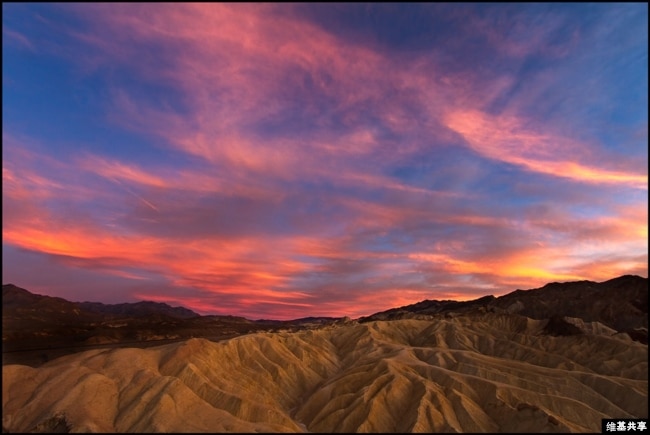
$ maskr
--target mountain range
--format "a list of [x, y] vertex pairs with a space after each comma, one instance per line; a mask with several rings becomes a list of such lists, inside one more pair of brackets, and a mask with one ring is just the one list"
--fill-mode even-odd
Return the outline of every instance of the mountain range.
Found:
[[554, 282], [537, 289], [525, 290], [516, 290], [500, 297], [488, 296], [469, 301], [447, 301], [428, 300], [398, 308], [394, 308], [365, 317], [360, 318], [358, 322], [412, 318], [419, 319], [438, 314], [456, 315], [474, 312], [488, 312], [517, 314], [534, 319], [553, 319], [553, 323], [560, 334], [560, 325], [565, 324], [565, 331], [577, 331], [566, 318], [580, 319], [584, 322], [597, 322], [618, 332], [627, 333], [633, 339], [647, 344], [648, 312], [648, 279], [632, 275], [625, 275], [603, 282], [581, 281], [561, 283]]
[[648, 417], [647, 278], [627, 275], [600, 283], [588, 281], [551, 283], [537, 289], [515, 291], [499, 297], [488, 296], [471, 301], [428, 300], [359, 318], [311, 317], [289, 321], [266, 320], [254, 321], [234, 316], [201, 316], [186, 309], [150, 302], [130, 304], [73, 303], [60, 298], [36, 295], [12, 285], [3, 285], [3, 432], [520, 432], [598, 432], [603, 418], [644, 418]]
[[[255, 331], [270, 331], [284, 328], [290, 330], [318, 327], [354, 321], [346, 317], [309, 317], [287, 321], [271, 320], [254, 321], [235, 316], [202, 316], [184, 307], [172, 307], [167, 304], [148, 301], [134, 303], [106, 304], [95, 302], [71, 302], [61, 298], [34, 294], [11, 283], [3, 286], [2, 302], [3, 318], [3, 361], [18, 362], [24, 356], [36, 363], [51, 359], [47, 352], [58, 354], [84, 349], [85, 346], [129, 342], [144, 344], [166, 340], [178, 340], [196, 337], [221, 339]], [[603, 282], [581, 281], [549, 284], [537, 289], [517, 290], [499, 297], [489, 295], [471, 301], [426, 300], [413, 304], [380, 312], [353, 320], [360, 323], [382, 320], [415, 319], [430, 319], [440, 315], [453, 316], [487, 312], [516, 314], [539, 320], [551, 319], [546, 332], [558, 334], [579, 334], [586, 328], [608, 328], [618, 333], [625, 333], [635, 340], [647, 345], [648, 310], [647, 278], [625, 275]], [[39, 351], [36, 360], [32, 349]]]

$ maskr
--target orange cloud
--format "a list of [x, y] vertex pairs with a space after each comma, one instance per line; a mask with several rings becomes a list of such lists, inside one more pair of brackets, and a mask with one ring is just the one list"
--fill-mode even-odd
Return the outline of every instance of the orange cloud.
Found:
[[447, 272], [460, 275], [468, 275], [477, 274], [492, 275], [498, 278], [514, 279], [525, 278], [537, 282], [543, 281], [570, 280], [581, 279], [581, 277], [568, 273], [557, 272], [553, 270], [553, 259], [548, 259], [549, 265], [540, 268], [538, 254], [520, 252], [513, 256], [490, 259], [481, 259], [477, 261], [467, 261], [455, 258], [445, 254], [434, 254], [420, 253], [408, 254], [411, 259], [432, 263], [441, 267]]

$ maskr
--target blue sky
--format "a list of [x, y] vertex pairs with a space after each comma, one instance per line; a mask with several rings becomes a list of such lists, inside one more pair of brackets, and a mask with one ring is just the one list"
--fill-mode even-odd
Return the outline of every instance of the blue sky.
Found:
[[283, 319], [320, 315], [356, 317], [426, 299], [467, 299], [539, 286], [551, 281], [604, 280], [626, 273], [647, 276], [648, 4], [33, 4], [3, 3], [3, 282], [76, 301], [129, 302], [146, 299], [186, 306], [200, 313]]

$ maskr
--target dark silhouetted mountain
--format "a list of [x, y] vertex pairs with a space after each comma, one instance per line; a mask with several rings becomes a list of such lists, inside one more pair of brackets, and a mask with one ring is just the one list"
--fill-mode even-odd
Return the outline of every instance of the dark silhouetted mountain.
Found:
[[492, 295], [488, 295], [475, 300], [467, 301], [461, 301], [445, 300], [441, 301], [435, 300], [426, 300], [413, 304], [380, 312], [366, 317], [362, 317], [358, 320], [360, 323], [379, 320], [395, 320], [413, 318], [411, 319], [425, 318], [429, 316], [437, 314], [454, 313], [458, 314], [476, 310], [481, 307], [485, 307], [496, 298]]
[[625, 331], [636, 328], [648, 328], [648, 279], [631, 275], [626, 275], [599, 283], [590, 281], [583, 281], [560, 283], [550, 283], [538, 289], [526, 290], [518, 290], [497, 298], [488, 305], [489, 309], [499, 312], [505, 311], [522, 315], [535, 319], [545, 319], [554, 316], [565, 316], [579, 318], [587, 322], [599, 322], [618, 331]]
[[76, 303], [79, 307], [88, 312], [103, 314], [109, 314], [122, 316], [135, 317], [154, 315], [162, 315], [174, 318], [185, 319], [198, 317], [200, 315], [184, 307], [172, 307], [164, 303], [153, 302], [149, 301], [143, 301], [135, 303], [107, 304], [96, 302], [86, 302]]
[[162, 316], [181, 319], [200, 317], [197, 313], [183, 307], [172, 307], [164, 303], [145, 301], [135, 303], [105, 304], [97, 302], [71, 302], [61, 298], [35, 294], [12, 284], [3, 285], [2, 301], [3, 305], [3, 316], [12, 316], [18, 314], [24, 317], [43, 320], [49, 317], [57, 319], [64, 319], [68, 317], [72, 320], [76, 321], [80, 319], [95, 320], [97, 315], [106, 315], [110, 317], [129, 317]]
[[59, 297], [53, 297], [34, 294], [26, 290], [11, 284], [3, 285], [2, 301], [3, 311], [15, 309], [28, 310], [38, 310], [68, 312], [75, 312], [81, 308], [76, 304]]
[[549, 319], [548, 332], [552, 335], [577, 333], [576, 325], [559, 320], [565, 317], [581, 319], [585, 322], [598, 322], [619, 332], [624, 332], [637, 341], [647, 343], [648, 313], [648, 278], [631, 275], [625, 275], [603, 282], [582, 281], [559, 283], [550, 283], [540, 288], [527, 290], [517, 290], [499, 297], [487, 296], [475, 300], [462, 302], [427, 300], [403, 307], [391, 309], [358, 319], [360, 323], [377, 320], [418, 319], [440, 314], [455, 315], [477, 312], [490, 312], [522, 315], [534, 319]]

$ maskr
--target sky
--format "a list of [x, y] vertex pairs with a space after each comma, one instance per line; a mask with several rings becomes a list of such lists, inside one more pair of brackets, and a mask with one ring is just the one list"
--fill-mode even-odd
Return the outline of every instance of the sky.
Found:
[[271, 4], [42, 4], [2, 3], [2, 270], [3, 280], [33, 292], [79, 301], [114, 303], [148, 300], [186, 307], [199, 313], [285, 320], [309, 316], [362, 316], [428, 299], [467, 300], [560, 282], [582, 280], [603, 281], [625, 274], [648, 276], [648, 7], [647, 3], [464, 4]]

